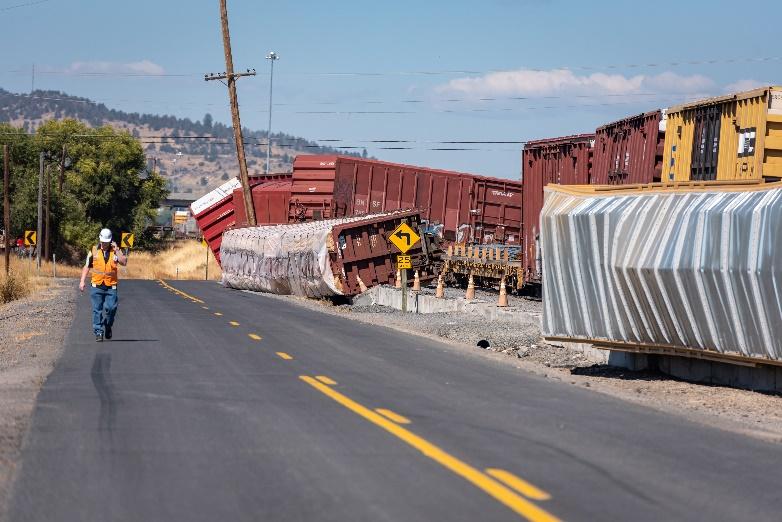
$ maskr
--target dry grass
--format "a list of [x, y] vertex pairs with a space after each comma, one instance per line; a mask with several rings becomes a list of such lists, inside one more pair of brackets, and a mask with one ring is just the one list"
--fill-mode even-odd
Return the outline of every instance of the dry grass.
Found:
[[[178, 241], [173, 246], [153, 255], [147, 252], [131, 252], [128, 261], [127, 267], [120, 267], [120, 279], [189, 279], [203, 280], [205, 276], [206, 258], [208, 249], [195, 240]], [[212, 254], [209, 250], [209, 280], [220, 280], [221, 272]]]
[[[119, 279], [187, 279], [204, 280], [207, 250], [199, 241], [188, 240], [178, 242], [156, 254], [130, 251], [127, 267], [120, 267]], [[49, 287], [55, 271], [55, 266], [50, 262], [43, 262], [40, 271], [36, 268], [35, 259], [21, 258], [11, 255], [10, 277], [6, 278], [3, 262], [0, 272], [0, 304], [30, 295], [34, 295]], [[83, 267], [56, 263], [56, 273], [58, 278], [79, 278]], [[209, 280], [220, 280], [221, 272], [212, 254], [209, 250]]]
[[[34, 295], [49, 287], [54, 273], [54, 265], [50, 262], [43, 262], [40, 271], [36, 268], [35, 259], [19, 258], [15, 255], [10, 256], [10, 274], [6, 278], [4, 262], [1, 262], [2, 266], [0, 273], [0, 303], [5, 303], [31, 295]], [[78, 277], [81, 271], [79, 267], [74, 267], [57, 263], [56, 267], [57, 277]]]

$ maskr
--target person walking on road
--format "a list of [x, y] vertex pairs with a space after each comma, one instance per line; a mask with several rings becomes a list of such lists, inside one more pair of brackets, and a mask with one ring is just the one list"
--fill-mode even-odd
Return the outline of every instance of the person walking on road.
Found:
[[118, 295], [117, 290], [119, 265], [127, 266], [127, 258], [112, 240], [111, 230], [103, 228], [99, 236], [99, 244], [91, 249], [82, 272], [79, 288], [83, 293], [87, 274], [92, 270], [91, 281], [91, 296], [93, 316], [92, 320], [95, 337], [97, 342], [112, 338], [112, 328], [118, 305]]

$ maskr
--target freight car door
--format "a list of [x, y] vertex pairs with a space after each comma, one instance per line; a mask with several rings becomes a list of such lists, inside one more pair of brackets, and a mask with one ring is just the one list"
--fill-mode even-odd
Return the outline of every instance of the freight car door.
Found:
[[696, 109], [694, 117], [694, 130], [690, 180], [701, 181], [716, 180], [720, 134], [720, 119], [721, 111], [719, 106], [709, 106]]

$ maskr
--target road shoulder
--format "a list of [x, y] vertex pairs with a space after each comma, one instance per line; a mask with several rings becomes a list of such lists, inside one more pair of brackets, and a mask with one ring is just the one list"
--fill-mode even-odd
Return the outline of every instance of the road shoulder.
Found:
[[58, 279], [45, 289], [29, 297], [0, 306], [0, 408], [0, 514], [5, 514], [10, 491], [19, 462], [23, 440], [28, 429], [38, 393], [62, 354], [65, 339], [73, 320], [77, 299], [75, 279]]

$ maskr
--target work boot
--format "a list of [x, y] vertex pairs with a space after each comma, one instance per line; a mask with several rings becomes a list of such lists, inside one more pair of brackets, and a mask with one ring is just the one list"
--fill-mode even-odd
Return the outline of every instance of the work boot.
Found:
[[102, 333], [97, 333], [95, 337], [96, 342], [102, 342], [104, 338]]
[[111, 339], [112, 337], [112, 327], [110, 326], [106, 326], [105, 331], [105, 335], [104, 333], [105, 339]]

